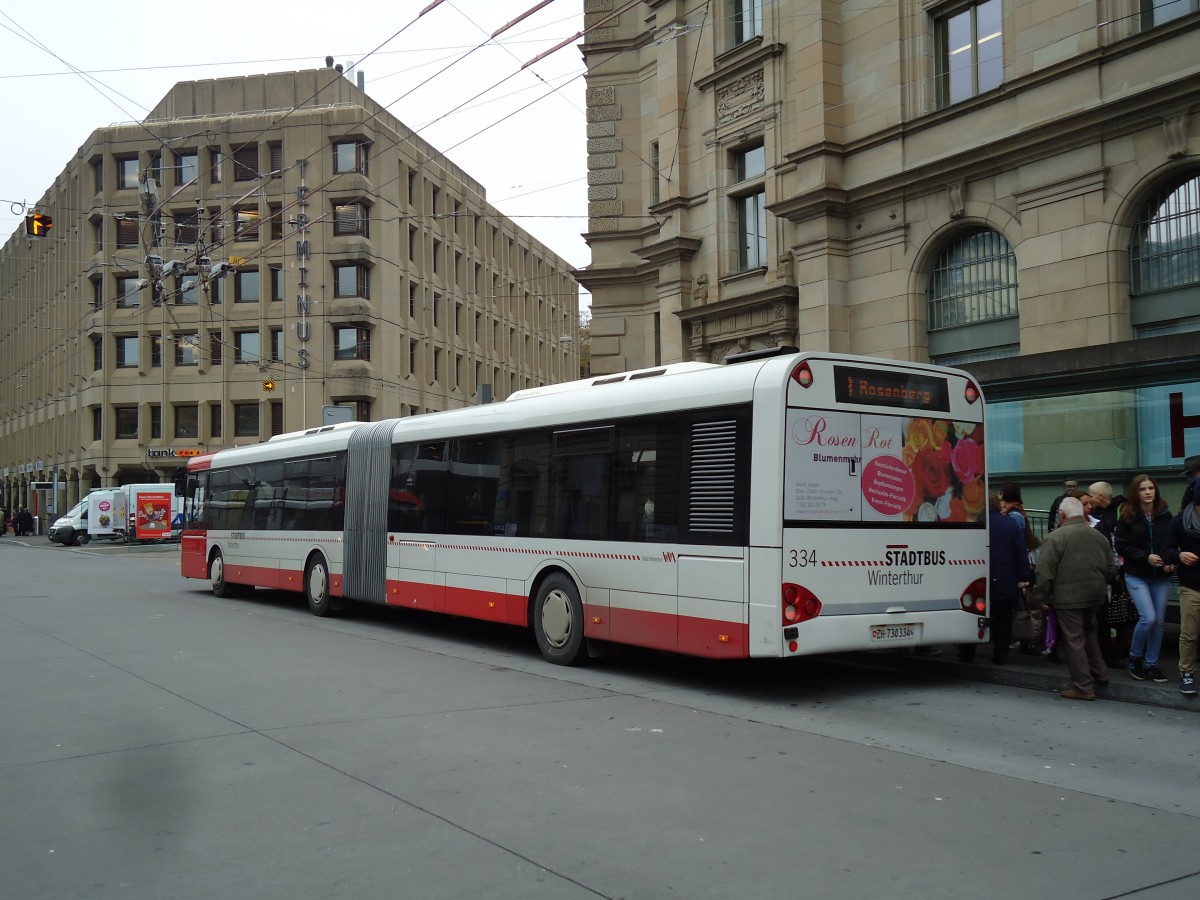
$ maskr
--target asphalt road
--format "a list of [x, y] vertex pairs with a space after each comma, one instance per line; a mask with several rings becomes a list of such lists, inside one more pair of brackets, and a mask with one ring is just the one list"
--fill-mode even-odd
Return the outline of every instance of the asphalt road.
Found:
[[760, 663], [714, 663], [633, 651], [578, 670], [549, 666], [519, 629], [362, 607], [336, 619], [313, 619], [299, 595], [261, 592], [247, 600], [216, 600], [202, 583], [179, 578], [176, 548], [68, 548], [0, 538], [0, 870], [6, 896], [17, 898], [405, 898], [1012, 897], [1016, 896], [1192, 898], [1200, 885], [1195, 846], [1200, 717], [1195, 712], [1114, 702], [1070, 703], [1045, 692], [818, 660]]

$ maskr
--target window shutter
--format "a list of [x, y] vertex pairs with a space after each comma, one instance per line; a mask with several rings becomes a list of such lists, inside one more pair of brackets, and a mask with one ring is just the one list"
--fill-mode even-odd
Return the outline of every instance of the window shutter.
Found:
[[123, 218], [117, 219], [117, 247], [139, 247], [139, 218], [135, 215], [126, 213]]
[[234, 181], [246, 181], [255, 179], [259, 176], [258, 162], [258, 144], [250, 144], [237, 148], [234, 152]]

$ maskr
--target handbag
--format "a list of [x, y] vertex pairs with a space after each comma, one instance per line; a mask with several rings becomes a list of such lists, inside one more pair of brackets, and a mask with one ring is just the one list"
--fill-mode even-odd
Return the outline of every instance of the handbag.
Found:
[[1140, 617], [1126, 586], [1123, 574], [1120, 574], [1114, 584], [1106, 610], [1105, 621], [1108, 626], [1114, 628], [1137, 622]]
[[1024, 592], [1019, 608], [1014, 613], [1012, 629], [1012, 639], [1025, 643], [1040, 644], [1043, 640], [1046, 632], [1044, 611], [1040, 608], [1030, 609], [1029, 597], [1028, 592]]

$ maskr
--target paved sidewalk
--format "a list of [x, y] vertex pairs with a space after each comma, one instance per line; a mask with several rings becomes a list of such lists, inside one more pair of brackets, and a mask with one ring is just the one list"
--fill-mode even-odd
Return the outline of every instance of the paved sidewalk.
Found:
[[[969, 663], [959, 662], [954, 645], [930, 648], [939, 652], [934, 655], [918, 655], [911, 652], [875, 651], [840, 655], [840, 659], [872, 667], [924, 672], [931, 675], [998, 684], [1056, 693], [1070, 684], [1066, 665], [1049, 661], [1040, 656], [1027, 656], [1013, 649], [1005, 665], [995, 665], [991, 659], [991, 644], [976, 647], [976, 661]], [[1112, 668], [1109, 686], [1097, 686], [1097, 700], [1110, 699], [1159, 707], [1200, 711], [1200, 698], [1184, 696], [1179, 690], [1178, 655], [1178, 626], [1167, 625], [1159, 666], [1170, 681], [1163, 683], [1133, 680], [1126, 667]]]

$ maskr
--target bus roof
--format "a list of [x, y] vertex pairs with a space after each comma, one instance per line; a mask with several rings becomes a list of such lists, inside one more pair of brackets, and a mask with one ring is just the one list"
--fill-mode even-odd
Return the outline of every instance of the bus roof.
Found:
[[[725, 366], [703, 363], [683, 363], [518, 391], [506, 401], [390, 420], [395, 441], [435, 440], [538, 428], [583, 426], [600, 418], [621, 418], [715, 408], [750, 402], [759, 377], [782, 388], [800, 359], [858, 362], [873, 366], [947, 372], [924, 364], [819, 352], [799, 352]], [[280, 435], [257, 444], [227, 449], [194, 461], [189, 470], [335, 452], [346, 448], [354, 428], [377, 423], [349, 422]], [[953, 373], [969, 379], [966, 373]]]

